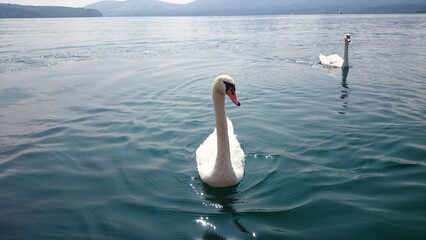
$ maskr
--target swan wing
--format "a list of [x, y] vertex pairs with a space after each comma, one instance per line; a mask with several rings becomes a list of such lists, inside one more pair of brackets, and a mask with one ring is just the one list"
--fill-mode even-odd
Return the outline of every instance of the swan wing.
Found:
[[205, 179], [209, 178], [214, 167], [217, 151], [217, 142], [216, 127], [214, 130], [206, 139], [197, 149], [196, 151], [196, 155], [197, 169], [201, 178], [201, 179]]
[[335, 54], [326, 56], [321, 54], [319, 55], [320, 63], [321, 64], [326, 66], [335, 67], [341, 67], [343, 63], [343, 60], [339, 55]]
[[216, 129], [214, 129], [214, 130], [198, 148], [197, 147], [196, 153], [196, 157], [197, 163], [201, 164], [207, 162], [213, 162], [216, 157], [217, 147], [217, 139]]
[[322, 54], [319, 55], [320, 63], [321, 64], [325, 65], [329, 64], [329, 60], [328, 60], [327, 56], [326, 56]]

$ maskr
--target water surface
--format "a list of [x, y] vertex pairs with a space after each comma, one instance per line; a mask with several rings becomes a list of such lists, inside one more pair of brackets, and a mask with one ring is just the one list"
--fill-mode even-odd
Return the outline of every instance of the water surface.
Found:
[[[0, 239], [311, 239], [320, 237], [330, 239], [424, 239], [426, 222], [426, 94], [425, 41], [426, 15], [323, 15], [317, 16], [196, 17], [160, 18], [36, 19], [0, 20]], [[215, 127], [211, 99], [211, 84], [215, 76], [224, 73], [234, 76], [242, 106], [236, 107], [228, 100], [226, 107], [246, 156], [246, 175], [237, 187], [217, 189], [204, 185], [197, 174], [194, 152]], [[348, 71], [317, 66], [318, 54], [343, 54], [343, 35], [348, 32], [352, 34], [349, 56], [351, 67]]]

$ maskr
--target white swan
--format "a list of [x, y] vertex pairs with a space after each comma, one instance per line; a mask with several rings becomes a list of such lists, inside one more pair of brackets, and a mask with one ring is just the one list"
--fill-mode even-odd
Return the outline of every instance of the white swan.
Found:
[[344, 55], [343, 59], [338, 55], [336, 54], [325, 56], [321, 54], [319, 55], [320, 63], [319, 61], [320, 64], [332, 67], [343, 68], [348, 68], [349, 66], [348, 54], [349, 42], [351, 42], [350, 34], [345, 34], [344, 41]]
[[212, 98], [214, 106], [216, 124], [216, 128], [198, 148], [196, 152], [197, 169], [202, 180], [209, 185], [213, 187], [227, 187], [235, 185], [240, 182], [244, 175], [245, 155], [234, 133], [233, 125], [230, 119], [226, 117], [225, 108], [225, 93], [229, 96], [233, 103], [240, 107], [240, 103], [235, 92], [235, 85], [233, 79], [229, 76], [225, 75], [221, 75], [214, 80], [212, 88]]

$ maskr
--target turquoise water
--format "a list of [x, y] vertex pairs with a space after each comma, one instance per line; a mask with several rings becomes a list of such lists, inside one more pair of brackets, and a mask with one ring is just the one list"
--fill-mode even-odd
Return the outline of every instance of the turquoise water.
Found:
[[[426, 67], [426, 15], [314, 15], [299, 16], [57, 19], [0, 20], [0, 239], [345, 239], [426, 239]], [[203, 184], [197, 175], [194, 152], [214, 128], [210, 83], [222, 72], [234, 77], [241, 106], [236, 108], [229, 100], [226, 107], [246, 157], [246, 174], [239, 186], [215, 190]], [[349, 56], [351, 67], [348, 72], [316, 65], [319, 54], [343, 53], [343, 35], [348, 32], [352, 34]]]

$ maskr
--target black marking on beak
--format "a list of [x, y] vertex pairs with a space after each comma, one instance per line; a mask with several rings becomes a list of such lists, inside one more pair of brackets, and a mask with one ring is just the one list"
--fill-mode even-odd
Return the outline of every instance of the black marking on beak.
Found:
[[234, 90], [232, 91], [235, 92], [236, 90], [235, 84], [228, 82], [224, 81], [224, 83], [226, 87], [226, 92], [230, 89]]

